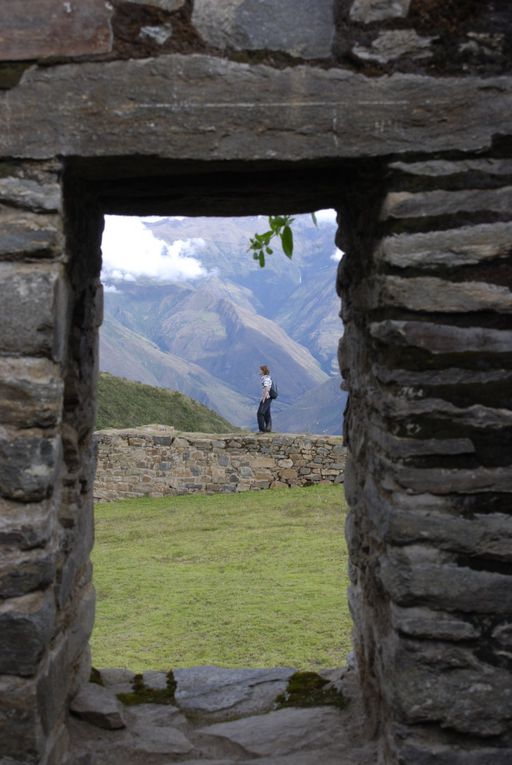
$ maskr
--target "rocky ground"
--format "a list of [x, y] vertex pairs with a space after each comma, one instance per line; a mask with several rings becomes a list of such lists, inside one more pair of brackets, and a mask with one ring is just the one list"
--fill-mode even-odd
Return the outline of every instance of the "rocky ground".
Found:
[[331, 670], [318, 676], [299, 674], [290, 668], [232, 670], [216, 667], [196, 667], [176, 670], [172, 673], [148, 672], [136, 677], [129, 670], [112, 669], [99, 671], [92, 682], [82, 689], [72, 704], [71, 737], [72, 741], [71, 762], [75, 765], [167, 765], [184, 762], [190, 765], [230, 765], [256, 762], [260, 765], [324, 765], [374, 765], [376, 758], [374, 745], [365, 740], [363, 716], [354, 669]]

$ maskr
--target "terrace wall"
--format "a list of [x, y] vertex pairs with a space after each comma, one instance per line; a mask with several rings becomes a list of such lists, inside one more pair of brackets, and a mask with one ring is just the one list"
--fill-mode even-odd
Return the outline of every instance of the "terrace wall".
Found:
[[346, 453], [342, 437], [330, 436], [281, 434], [277, 435], [177, 433], [171, 428], [161, 426], [124, 430], [109, 430], [98, 432], [95, 437], [98, 457], [94, 495], [96, 500], [108, 501], [132, 497], [177, 495], [198, 492], [239, 492], [248, 490], [342, 482]]

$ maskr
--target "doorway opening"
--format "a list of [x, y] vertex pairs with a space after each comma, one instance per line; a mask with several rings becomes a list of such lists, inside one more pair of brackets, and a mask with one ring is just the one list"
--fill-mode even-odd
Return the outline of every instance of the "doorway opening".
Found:
[[[100, 370], [97, 429], [170, 425], [179, 431], [196, 430], [188, 408], [205, 406], [201, 429], [208, 432], [252, 434], [257, 428], [255, 414], [260, 393], [259, 362], [268, 365], [280, 391], [273, 405], [274, 434], [340, 435], [345, 394], [341, 391], [336, 352], [341, 326], [335, 283], [337, 265], [343, 253], [335, 247], [336, 211], [329, 209], [293, 216], [294, 251], [291, 260], [274, 244], [263, 269], [247, 250], [251, 236], [268, 228], [268, 216], [203, 217], [169, 216], [106, 216], [102, 242], [104, 315], [100, 336]], [[98, 616], [92, 639], [93, 659], [96, 666], [129, 666], [136, 671], [170, 664], [174, 667], [208, 664], [236, 667], [279, 666], [314, 669], [342, 665], [350, 648], [350, 619], [346, 602], [346, 553], [342, 530], [345, 513], [339, 484], [230, 496], [201, 496], [135, 500], [113, 506], [100, 504], [96, 511], [96, 545], [94, 553]], [[122, 602], [145, 602], [144, 611], [127, 611]], [[202, 471], [197, 451], [191, 454], [192, 470]], [[159, 493], [149, 481], [145, 493]], [[219, 484], [217, 491], [224, 493], [230, 489]]]

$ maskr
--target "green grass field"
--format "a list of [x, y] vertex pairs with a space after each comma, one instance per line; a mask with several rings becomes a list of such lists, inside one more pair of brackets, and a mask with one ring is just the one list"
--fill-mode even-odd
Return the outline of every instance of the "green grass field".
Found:
[[343, 533], [345, 510], [341, 486], [325, 486], [272, 490], [225, 495], [194, 495], [156, 499], [135, 499], [96, 506], [96, 542], [93, 554], [95, 583], [97, 591], [97, 618], [92, 640], [93, 662], [96, 667], [123, 666], [136, 671], [207, 664], [235, 667], [259, 667], [283, 665], [311, 669], [342, 664], [351, 647], [351, 627], [346, 598], [347, 578], [347, 556]]

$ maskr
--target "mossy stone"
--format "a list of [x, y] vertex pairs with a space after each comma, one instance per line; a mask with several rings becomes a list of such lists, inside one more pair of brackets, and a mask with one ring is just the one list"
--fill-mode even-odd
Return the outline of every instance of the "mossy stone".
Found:
[[133, 691], [128, 693], [121, 693], [117, 694], [117, 698], [125, 705], [129, 706], [143, 704], [157, 704], [168, 705], [175, 704], [175, 693], [177, 686], [172, 670], [167, 673], [167, 687], [164, 689], [154, 689], [147, 686], [144, 683], [142, 674], [136, 674], [132, 683]]
[[339, 708], [344, 708], [347, 703], [341, 692], [332, 686], [327, 679], [314, 672], [296, 672], [289, 678], [286, 690], [276, 698], [276, 702], [277, 708], [292, 707], [300, 707], [335, 706]]
[[99, 684], [97, 685], [103, 686], [104, 684], [102, 680], [101, 675], [98, 669], [92, 667], [89, 679], [89, 682], [92, 683]]

